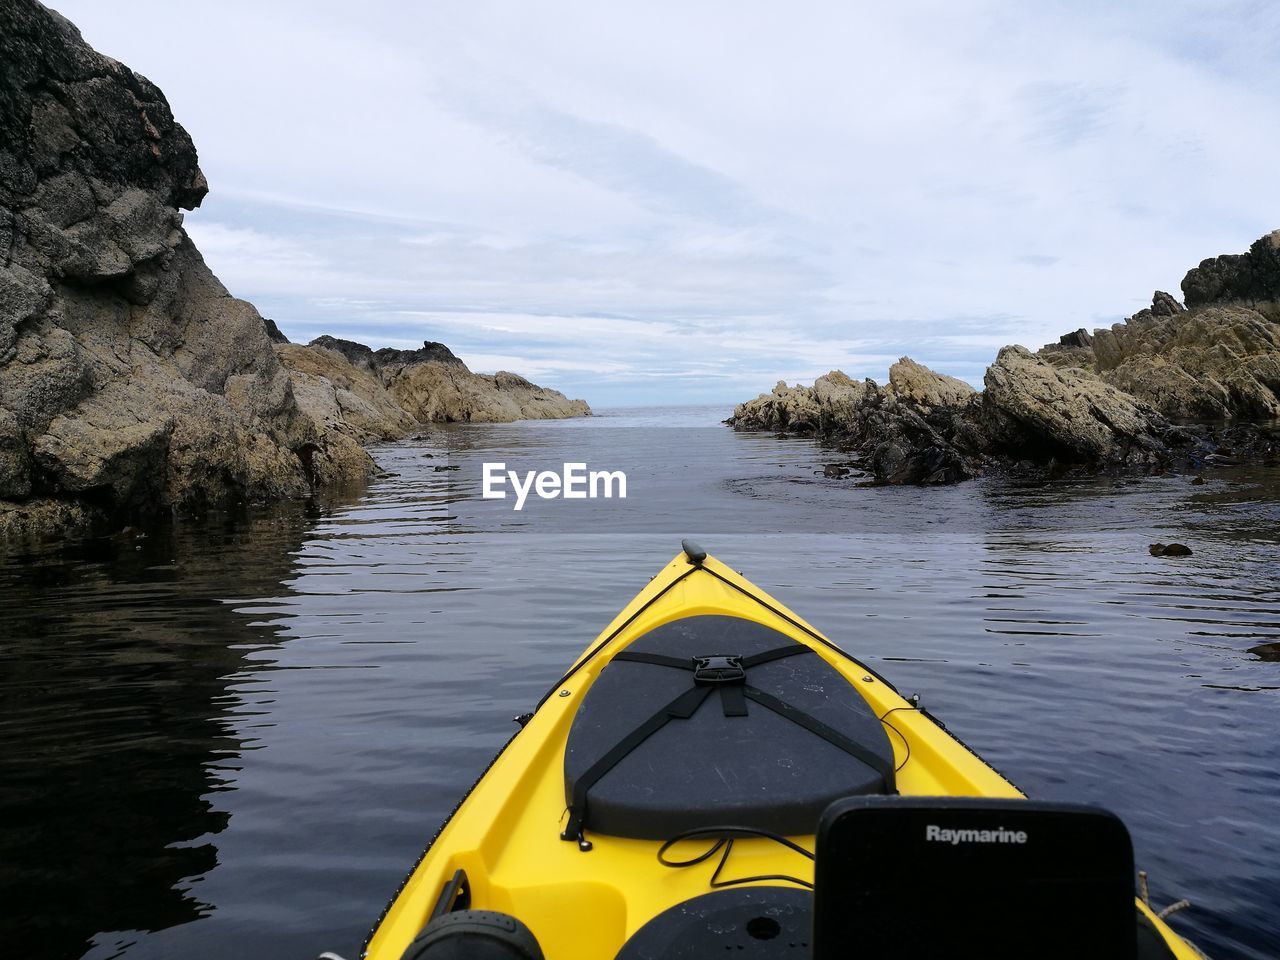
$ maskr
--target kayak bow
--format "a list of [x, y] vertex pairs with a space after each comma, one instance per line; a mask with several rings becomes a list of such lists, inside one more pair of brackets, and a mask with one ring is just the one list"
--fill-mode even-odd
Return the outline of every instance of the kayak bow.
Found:
[[[784, 902], [806, 897], [813, 880], [814, 834], [821, 811], [842, 795], [895, 793], [916, 796], [1018, 798], [1023, 794], [917, 705], [790, 610], [687, 541], [684, 549], [622, 610], [540, 702], [436, 835], [375, 927], [362, 955], [374, 960], [400, 960], [425, 951], [424, 926], [492, 925], [509, 949], [502, 957], [599, 958], [630, 956], [626, 948], [652, 919], [721, 887], [733, 887], [749, 898], [776, 894]], [[1165, 946], [1159, 956], [1189, 960], [1201, 956], [1139, 901], [1140, 922]]]

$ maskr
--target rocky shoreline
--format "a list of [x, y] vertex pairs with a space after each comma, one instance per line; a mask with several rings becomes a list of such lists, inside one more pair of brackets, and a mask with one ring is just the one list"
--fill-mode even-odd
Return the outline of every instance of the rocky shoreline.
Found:
[[519, 419], [552, 419], [591, 415], [586, 401], [569, 399], [557, 391], [537, 386], [515, 373], [500, 371], [493, 375], [475, 374], [443, 344], [427, 341], [420, 350], [373, 349], [356, 342], [323, 335], [305, 346], [278, 341], [273, 348], [280, 362], [290, 372], [296, 399], [301, 409], [317, 422], [350, 435], [359, 442], [397, 438], [420, 424], [434, 422], [507, 422]]
[[[211, 272], [182, 226], [184, 210], [195, 209], [209, 190], [193, 144], [156, 85], [87, 45], [71, 22], [33, 0], [0, 5], [0, 537], [92, 530], [160, 514], [199, 512], [235, 503], [299, 497], [377, 472], [363, 445], [400, 437], [431, 421], [491, 422], [590, 415], [587, 405], [511, 373], [473, 374], [445, 345], [428, 341], [418, 350], [379, 349], [331, 337], [293, 345], [248, 302], [233, 297]], [[1182, 282], [1183, 302], [1157, 291], [1149, 308], [1108, 329], [1075, 331], [1034, 353], [1020, 345], [1002, 348], [979, 390], [902, 357], [883, 386], [832, 371], [808, 387], [783, 385], [737, 407], [728, 422], [736, 429], [812, 435], [844, 451], [856, 483], [949, 484], [996, 471], [1168, 470], [1232, 458], [1274, 458], [1280, 445], [1268, 422], [1280, 417], [1280, 242], [1279, 230], [1256, 241], [1246, 253], [1203, 260]]]
[[33, 0], [13, 0], [0, 6], [0, 537], [80, 531], [167, 512], [194, 512], [233, 503], [305, 496], [324, 486], [370, 476], [377, 470], [361, 444], [401, 436], [425, 421], [488, 421], [588, 415], [588, 406], [509, 373], [475, 375], [443, 345], [431, 343], [416, 351], [380, 350], [330, 338], [295, 346], [248, 302], [234, 298], [211, 272], [182, 227], [182, 211], [196, 208], [209, 190], [192, 142], [156, 85], [87, 45], [71, 22]]
[[[832, 371], [808, 386], [776, 385], [772, 392], [738, 405], [727, 423], [739, 430], [764, 430], [817, 437], [846, 453], [855, 481], [870, 484], [946, 484], [994, 472], [1057, 473], [1112, 469], [1148, 472], [1192, 468], [1233, 458], [1270, 459], [1280, 454], [1280, 230], [1258, 239], [1245, 254], [1206, 259], [1182, 281], [1185, 306], [1168, 293], [1156, 292], [1151, 307], [1107, 329], [1076, 331], [1034, 353], [1019, 345], [1003, 347], [985, 373], [982, 392], [904, 357], [892, 366], [885, 386]], [[834, 465], [829, 474], [845, 475], [844, 465]]]

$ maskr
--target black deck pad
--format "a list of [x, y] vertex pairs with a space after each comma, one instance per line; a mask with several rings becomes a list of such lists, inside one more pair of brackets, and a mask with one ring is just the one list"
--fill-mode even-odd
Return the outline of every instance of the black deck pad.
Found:
[[[789, 835], [813, 835], [823, 809], [837, 798], [886, 791], [885, 770], [892, 772], [893, 752], [886, 732], [866, 701], [843, 676], [812, 651], [748, 667], [745, 684], [802, 712], [878, 759], [879, 770], [816, 733], [753, 700], [746, 700], [746, 716], [733, 715], [742, 705], [735, 696], [724, 702], [722, 689], [713, 689], [689, 719], [672, 719], [623, 757], [588, 790], [585, 814], [586, 829], [608, 835], [661, 840], [683, 831], [717, 825], [754, 827]], [[694, 672], [652, 663], [616, 660], [607, 665], [582, 701], [568, 737], [565, 759], [566, 802], [572, 805], [575, 782], [615, 746], [666, 705], [694, 687]], [[670, 622], [636, 639], [626, 650], [688, 660], [696, 657], [749, 656], [796, 643], [785, 635], [748, 620], [725, 616], [697, 616]]]

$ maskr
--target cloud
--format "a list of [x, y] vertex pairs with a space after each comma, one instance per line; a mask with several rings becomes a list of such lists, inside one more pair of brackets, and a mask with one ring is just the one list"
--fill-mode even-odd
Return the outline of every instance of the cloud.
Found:
[[618, 123], [595, 120], [557, 109], [527, 94], [524, 87], [508, 82], [483, 93], [473, 77], [453, 76], [436, 84], [436, 94], [461, 121], [487, 129], [535, 161], [583, 179], [667, 218], [711, 221], [730, 228], [750, 225], [766, 215], [750, 192], [725, 174], [678, 154], [651, 135]]
[[1018, 92], [1018, 98], [1027, 108], [1029, 115], [1025, 139], [1053, 148], [1068, 148], [1102, 136], [1115, 121], [1115, 107], [1125, 94], [1122, 86], [1095, 86], [1081, 82], [1068, 83], [1040, 80], [1026, 84]]
[[91, 42], [155, 80], [195, 139], [213, 192], [187, 223], [211, 266], [234, 293], [251, 299], [297, 340], [328, 332], [382, 345], [440, 338], [480, 369], [503, 365], [600, 402], [702, 398], [724, 403], [835, 367], [880, 379], [896, 356], [908, 354], [975, 383], [1001, 343], [1048, 343], [1067, 330], [1110, 324], [1146, 305], [1154, 288], [1175, 290], [1184, 271], [1206, 256], [1239, 250], [1270, 228], [1280, 195], [1271, 160], [1280, 150], [1274, 49], [1280, 14], [1253, 4], [1030, 5], [998, 0], [962, 7], [938, 2], [875, 6], [817, 3], [594, 4], [586, 2], [427, 4], [226, 0], [203, 11], [200, 31], [191, 33], [183, 6], [154, 0], [54, 0]]

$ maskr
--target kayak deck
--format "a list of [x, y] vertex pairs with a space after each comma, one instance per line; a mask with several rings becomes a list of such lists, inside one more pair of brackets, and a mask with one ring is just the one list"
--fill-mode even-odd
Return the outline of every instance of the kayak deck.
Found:
[[[666, 566], [616, 618], [544, 700], [472, 790], [420, 860], [371, 937], [364, 955], [375, 960], [397, 960], [428, 920], [443, 888], [458, 869], [466, 872], [472, 907], [512, 914], [531, 928], [547, 958], [613, 958], [639, 927], [669, 908], [709, 892], [717, 858], [675, 870], [658, 862], [658, 839], [614, 836], [594, 831], [588, 816], [583, 844], [560, 839], [569, 819], [565, 785], [565, 756], [573, 722], [588, 691], [611, 659], [638, 638], [672, 621], [692, 617], [736, 617], [761, 625], [807, 647], [860, 695], [876, 718], [882, 718], [892, 750], [897, 792], [908, 795], [1022, 797], [1015, 787], [868, 668], [842, 653], [808, 624], [712, 557], [694, 565], [683, 553]], [[726, 879], [779, 874], [812, 884], [812, 861], [764, 837], [737, 839], [722, 872]], [[672, 851], [673, 858], [690, 859], [711, 843], [690, 841]], [[790, 838], [812, 852], [813, 831]], [[1176, 937], [1176, 957], [1196, 957]]]
[[738, 617], [704, 615], [681, 618], [648, 631], [610, 659], [583, 697], [570, 729], [565, 754], [565, 792], [571, 815], [565, 833], [575, 838], [581, 831], [662, 841], [691, 830], [727, 824], [779, 834], [807, 834], [831, 803], [849, 796], [893, 793], [896, 763], [887, 728], [847, 680], [809, 647], [761, 624]]

